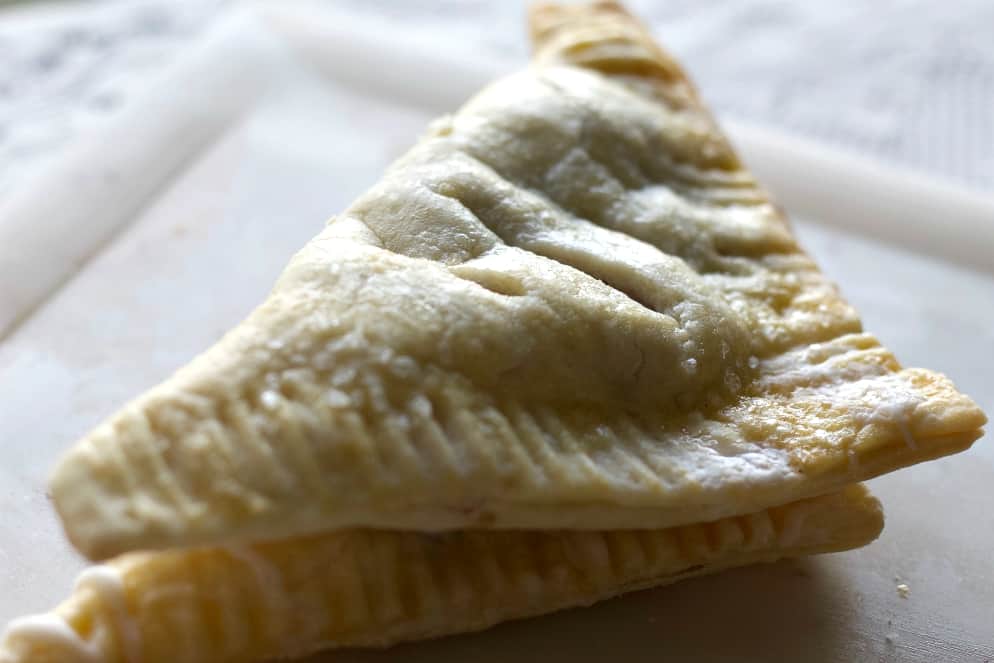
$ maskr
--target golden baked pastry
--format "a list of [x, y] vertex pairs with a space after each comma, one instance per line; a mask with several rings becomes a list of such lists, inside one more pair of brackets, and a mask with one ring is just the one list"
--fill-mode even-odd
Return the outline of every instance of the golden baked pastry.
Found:
[[750, 512], [825, 492], [902, 466], [964, 449], [980, 435], [985, 416], [943, 376], [923, 369], [901, 369], [797, 244], [785, 219], [743, 167], [678, 66], [618, 4], [600, 3], [583, 7], [538, 7], [531, 18], [536, 51], [533, 67], [489, 86], [454, 115], [437, 121], [416, 146], [293, 258], [266, 301], [214, 347], [104, 423], [67, 454], [52, 479], [52, 495], [73, 544], [94, 560], [129, 551], [289, 537], [348, 527], [436, 530], [478, 527], [608, 529], [675, 526]]
[[195, 661], [242, 662], [334, 645], [375, 644], [477, 628], [737, 564], [861, 545], [876, 536], [881, 524], [878, 504], [853, 482], [966, 448], [980, 435], [985, 416], [937, 372], [900, 368], [798, 246], [785, 219], [740, 163], [681, 69], [617, 3], [579, 7], [539, 6], [531, 16], [536, 55], [530, 69], [491, 85], [453, 116], [441, 119], [384, 177], [295, 256], [265, 302], [214, 347], [97, 428], [63, 458], [52, 479], [52, 496], [71, 541], [92, 560], [124, 555], [90, 573], [57, 614], [16, 623], [7, 636], [3, 663], [90, 660]]
[[327, 647], [349, 645], [373, 646], [486, 628], [498, 622], [591, 603], [628, 591], [664, 584], [734, 566], [811, 553], [829, 552], [863, 545], [876, 537], [883, 523], [880, 506], [862, 486], [755, 514], [666, 530], [542, 532], [483, 530], [432, 534], [363, 530], [329, 533], [276, 542], [215, 549], [128, 554], [83, 573], [72, 597], [52, 614], [14, 621], [0, 649], [0, 663], [244, 663], [302, 655]]

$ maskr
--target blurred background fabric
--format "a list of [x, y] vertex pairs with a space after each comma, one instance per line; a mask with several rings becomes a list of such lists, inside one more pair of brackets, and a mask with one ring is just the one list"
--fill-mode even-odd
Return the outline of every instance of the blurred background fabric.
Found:
[[[984, 191], [994, 191], [994, 0], [804, 0], [628, 0], [626, 4], [649, 23], [663, 44], [683, 61], [718, 114], [805, 136]], [[100, 0], [55, 3], [8, 3], [0, 2], [0, 196], [26, 172], [58, 156], [74, 138], [110, 118], [150, 76], [176, 58], [226, 8], [239, 0]], [[385, 31], [404, 30], [433, 49], [493, 58], [512, 70], [524, 64], [528, 50], [524, 25], [525, 3], [517, 0], [328, 0], [328, 9], [382, 22]]]

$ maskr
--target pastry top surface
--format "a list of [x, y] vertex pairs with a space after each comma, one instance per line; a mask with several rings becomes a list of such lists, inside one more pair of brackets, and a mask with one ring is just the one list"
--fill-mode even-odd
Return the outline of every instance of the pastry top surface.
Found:
[[985, 417], [939, 373], [905, 369], [861, 326], [857, 315], [797, 244], [785, 218], [745, 169], [677, 64], [615, 3], [578, 7], [539, 6], [532, 13], [533, 65], [486, 88], [454, 115], [437, 120], [412, 150], [294, 257], [267, 300], [225, 338], [157, 388], [125, 407], [70, 451], [53, 476], [53, 496], [72, 541], [95, 559], [130, 550], [278, 538], [353, 526], [424, 529], [665, 527], [746, 513], [821, 493], [898, 467], [961, 450], [978, 437]]

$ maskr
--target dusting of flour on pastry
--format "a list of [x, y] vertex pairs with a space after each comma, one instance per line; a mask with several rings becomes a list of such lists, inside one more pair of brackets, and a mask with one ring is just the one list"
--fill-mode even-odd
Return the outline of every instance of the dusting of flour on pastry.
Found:
[[852, 382], [832, 383], [830, 388], [818, 387], [797, 390], [795, 394], [803, 398], [822, 401], [846, 410], [854, 422], [861, 428], [876, 426], [887, 428], [896, 427], [902, 435], [904, 443], [911, 449], [915, 449], [917, 445], [909, 425], [915, 412], [927, 399], [921, 394], [916, 392], [909, 383], [898, 374], [868, 376]]
[[[914, 392], [905, 381], [893, 374], [876, 378], [863, 388], [864, 392], [854, 410], [854, 418], [864, 426], [875, 425], [889, 426], [894, 424], [899, 429], [907, 446], [912, 449], [916, 449], [916, 442], [911, 434], [908, 422], [916, 408], [925, 400], [920, 394]], [[855, 388], [861, 383], [854, 383], [846, 387]]]
[[825, 343], [816, 343], [802, 349], [789, 351], [761, 362], [763, 367], [759, 382], [762, 388], [776, 392], [782, 392], [800, 388], [811, 388], [817, 385], [835, 385], [846, 382], [854, 382], [867, 377], [886, 375], [889, 369], [884, 365], [868, 360], [867, 352], [876, 349], [876, 340], [868, 347], [866, 334], [849, 334]]

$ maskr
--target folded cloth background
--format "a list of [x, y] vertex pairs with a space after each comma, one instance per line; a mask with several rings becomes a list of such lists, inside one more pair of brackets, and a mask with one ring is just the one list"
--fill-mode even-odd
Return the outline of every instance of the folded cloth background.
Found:
[[[845, 0], [737, 0], [628, 0], [628, 6], [652, 25], [659, 37], [686, 65], [718, 113], [767, 125], [844, 147], [983, 190], [994, 190], [994, 81], [994, 4], [988, 0], [960, 0], [941, 4], [931, 0]], [[14, 3], [0, 10], [0, 195], [35, 166], [54, 158], [81, 133], [111, 116], [153, 71], [167, 64], [222, 11], [238, 0], [105, 0], [82, 3]], [[455, 54], [470, 50], [523, 63], [527, 46], [523, 37], [524, 1], [496, 2], [489, 0], [336, 0], [328, 9], [383, 21], [384, 29], [409, 29], [434, 48], [441, 44]]]

